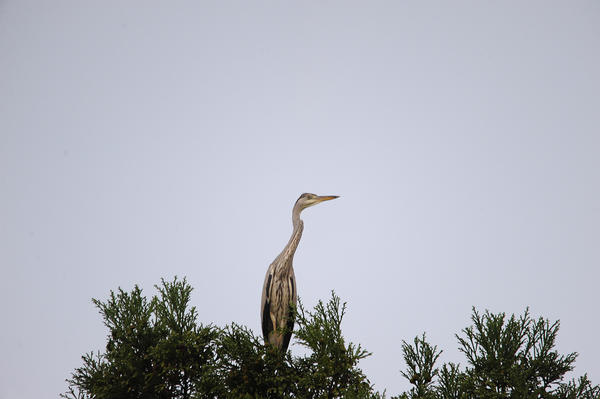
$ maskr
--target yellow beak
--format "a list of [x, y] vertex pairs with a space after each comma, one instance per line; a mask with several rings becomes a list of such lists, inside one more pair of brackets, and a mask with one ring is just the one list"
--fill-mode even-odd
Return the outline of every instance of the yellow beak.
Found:
[[315, 198], [315, 202], [318, 203], [325, 201], [332, 200], [340, 197], [338, 196], [318, 196]]

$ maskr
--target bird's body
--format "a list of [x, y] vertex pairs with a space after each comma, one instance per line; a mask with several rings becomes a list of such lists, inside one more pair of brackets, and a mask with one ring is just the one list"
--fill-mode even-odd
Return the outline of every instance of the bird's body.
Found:
[[266, 274], [262, 292], [261, 307], [261, 315], [263, 336], [265, 341], [285, 351], [288, 347], [294, 322], [293, 318], [289, 318], [289, 306], [296, 304], [297, 300], [296, 281], [293, 266], [293, 257], [303, 231], [303, 223], [300, 219], [298, 224], [294, 226], [294, 231], [289, 243], [284, 249], [270, 265]]
[[261, 321], [264, 340], [274, 346], [285, 352], [289, 344], [295, 320], [289, 314], [290, 306], [295, 306], [297, 301], [296, 281], [293, 266], [293, 258], [303, 232], [303, 222], [300, 218], [300, 212], [307, 207], [314, 205], [320, 202], [336, 198], [336, 196], [318, 196], [308, 193], [301, 195], [295, 204], [292, 212], [293, 228], [292, 236], [283, 250], [270, 265], [266, 274], [263, 286], [261, 304]]

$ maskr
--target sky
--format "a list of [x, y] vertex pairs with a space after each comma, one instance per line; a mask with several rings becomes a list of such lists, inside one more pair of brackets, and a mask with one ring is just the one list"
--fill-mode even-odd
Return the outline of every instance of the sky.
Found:
[[471, 308], [521, 314], [528, 306], [533, 316], [561, 321], [557, 349], [562, 353], [579, 352], [573, 377], [587, 372], [593, 383], [600, 383], [598, 293], [600, 254], [600, 3], [592, 1], [477, 2], [361, 1], [156, 1], [106, 2], [4, 0], [0, 2], [0, 259], [4, 284], [0, 294], [0, 399], [58, 397], [84, 353], [105, 349], [107, 332], [91, 298], [106, 299], [111, 290], [139, 285], [150, 296], [161, 278], [186, 277], [194, 288], [192, 300], [201, 321], [222, 326], [235, 320], [260, 334], [260, 298], [265, 270], [290, 238], [292, 205], [303, 191], [340, 198], [303, 211], [304, 233], [294, 260], [299, 295], [309, 308], [335, 291], [349, 306], [343, 329], [345, 336], [373, 353], [359, 364], [377, 389], [396, 395], [410, 386], [399, 373], [404, 367], [400, 343], [423, 333], [444, 352], [439, 360], [465, 363], [454, 334], [470, 324]]

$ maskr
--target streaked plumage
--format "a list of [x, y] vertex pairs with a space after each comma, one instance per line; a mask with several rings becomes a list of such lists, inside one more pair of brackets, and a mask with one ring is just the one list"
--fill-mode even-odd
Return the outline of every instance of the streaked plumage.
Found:
[[300, 218], [300, 212], [306, 208], [327, 200], [338, 198], [337, 196], [319, 196], [309, 193], [304, 193], [299, 197], [294, 206], [292, 214], [293, 226], [292, 236], [283, 250], [270, 265], [266, 274], [262, 292], [261, 309], [261, 323], [265, 343], [269, 343], [285, 352], [288, 348], [294, 323], [292, 318], [288, 317], [290, 304], [295, 306], [297, 301], [296, 282], [292, 263], [294, 255], [303, 232], [303, 222]]

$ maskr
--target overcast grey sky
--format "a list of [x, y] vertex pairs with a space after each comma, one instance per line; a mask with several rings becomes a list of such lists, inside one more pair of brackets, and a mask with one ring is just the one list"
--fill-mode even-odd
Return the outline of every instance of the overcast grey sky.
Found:
[[300, 297], [310, 306], [334, 289], [349, 305], [344, 334], [374, 353], [360, 364], [377, 387], [395, 395], [408, 386], [401, 376], [401, 342], [424, 332], [444, 351], [441, 361], [462, 361], [454, 334], [469, 324], [471, 308], [521, 313], [528, 305], [534, 315], [561, 321], [558, 350], [580, 352], [574, 376], [588, 372], [593, 382], [600, 383], [598, 296], [600, 253], [600, 3], [596, 1], [413, 2], [136, 1], [1, 1], [0, 5], [0, 259], [4, 283], [0, 295], [0, 399], [56, 397], [85, 351], [104, 350], [106, 331], [90, 298], [106, 299], [109, 290], [139, 284], [149, 296], [161, 277], [186, 276], [195, 289], [192, 297], [203, 323], [243, 323], [259, 333], [259, 304], [264, 272], [291, 234], [291, 209], [300, 192], [341, 195], [340, 199], [304, 211], [305, 232], [294, 261]]

